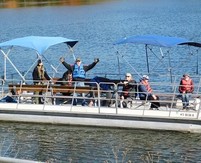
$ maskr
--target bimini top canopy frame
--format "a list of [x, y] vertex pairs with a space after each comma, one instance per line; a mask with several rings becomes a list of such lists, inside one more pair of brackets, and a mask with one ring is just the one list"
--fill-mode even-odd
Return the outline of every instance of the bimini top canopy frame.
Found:
[[177, 45], [179, 45], [190, 44], [194, 42], [191, 42], [184, 38], [170, 37], [155, 35], [144, 35], [142, 36], [136, 36], [126, 37], [122, 39], [121, 39], [114, 43], [114, 45], [121, 44], [130, 43], [137, 44], [141, 44], [157, 46], [162, 47], [173, 47]]
[[[44, 52], [51, 46], [62, 43], [66, 43], [71, 50], [78, 41], [76, 40], [69, 39], [62, 37], [52, 37], [34, 36], [28, 36], [26, 37], [18, 38], [14, 39], [1, 43], [0, 44], [0, 50], [3, 54], [5, 59], [4, 60], [4, 80], [6, 80], [6, 59], [8, 60], [23, 80], [25, 80], [25, 76], [34, 65], [37, 61], [38, 60], [36, 60], [24, 76], [21, 74], [17, 68], [13, 63], [8, 56], [13, 46], [16, 46], [28, 48], [35, 50], [38, 56], [43, 55]], [[2, 50], [3, 47], [9, 47], [9, 49], [7, 53]], [[55, 69], [52, 65], [50, 66], [54, 69]]]
[[154, 46], [163, 47], [169, 48], [174, 47], [178, 45], [186, 45], [198, 47], [201, 47], [201, 44], [199, 43], [190, 41], [184, 38], [172, 37], [163, 36], [157, 35], [143, 35], [141, 36], [132, 36], [123, 38], [115, 42], [114, 45], [125, 44], [129, 43], [138, 44], [144, 44], [145, 46], [146, 54], [147, 66], [148, 74], [149, 72], [149, 64], [147, 50], [147, 46], [150, 45]]

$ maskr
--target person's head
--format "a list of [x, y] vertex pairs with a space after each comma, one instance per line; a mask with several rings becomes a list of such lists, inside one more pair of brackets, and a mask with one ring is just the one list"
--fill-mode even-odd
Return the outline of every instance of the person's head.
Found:
[[190, 78], [190, 75], [186, 73], [186, 74], [183, 75], [183, 77], [186, 81], [187, 80]]
[[147, 81], [149, 81], [149, 76], [147, 75], [143, 75], [142, 78], [142, 80]]
[[38, 65], [39, 66], [43, 66], [42, 59], [41, 61], [39, 58], [37, 66]]
[[125, 75], [125, 79], [128, 81], [132, 80], [132, 76], [131, 73], [126, 73]]
[[76, 61], [75, 61], [78, 66], [80, 66], [81, 62], [81, 60], [79, 56], [77, 59], [76, 57]]
[[63, 74], [63, 77], [61, 77], [65, 80], [69, 80], [68, 79], [72, 78], [72, 71], [68, 70]]

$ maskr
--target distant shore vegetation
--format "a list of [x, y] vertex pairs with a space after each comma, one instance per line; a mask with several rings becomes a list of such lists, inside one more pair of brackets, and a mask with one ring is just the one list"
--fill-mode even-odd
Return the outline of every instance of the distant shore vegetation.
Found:
[[110, 1], [112, 0], [0, 0], [0, 8], [13, 8], [30, 7], [35, 7], [52, 6], [73, 6], [86, 5], [90, 5], [98, 3], [102, 3], [105, 2]]

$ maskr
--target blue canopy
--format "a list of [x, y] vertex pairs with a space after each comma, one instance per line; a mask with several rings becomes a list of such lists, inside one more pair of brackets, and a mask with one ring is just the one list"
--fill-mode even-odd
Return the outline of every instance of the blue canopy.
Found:
[[66, 43], [68, 46], [73, 47], [78, 41], [65, 38], [61, 37], [51, 37], [33, 36], [28, 36], [26, 37], [25, 37], [13, 39], [12, 40], [1, 43], [0, 44], [0, 48], [6, 46], [18, 46], [23, 47], [30, 48], [35, 50], [40, 54], [44, 53], [50, 46], [55, 45], [61, 43]]
[[152, 45], [156, 46], [165, 47], [172, 47], [178, 45], [184, 45], [186, 44], [192, 46], [196, 46], [201, 47], [201, 45], [200, 43], [196, 43], [189, 41], [188, 40], [184, 38], [170, 37], [155, 35], [145, 35], [141, 36], [136, 36], [126, 37], [122, 39], [121, 39], [114, 43], [114, 45], [121, 44], [129, 43], [140, 44]]

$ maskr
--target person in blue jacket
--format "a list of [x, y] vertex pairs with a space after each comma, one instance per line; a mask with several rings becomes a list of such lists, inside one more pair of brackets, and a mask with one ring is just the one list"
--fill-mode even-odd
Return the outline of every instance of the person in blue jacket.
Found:
[[[84, 82], [86, 78], [86, 72], [92, 69], [99, 61], [99, 59], [97, 58], [95, 58], [93, 63], [88, 65], [83, 65], [81, 59], [78, 57], [73, 65], [68, 64], [62, 56], [60, 59], [60, 61], [68, 70], [72, 72], [73, 76], [73, 81], [77, 81], [75, 82], [76, 86], [84, 86]], [[87, 104], [85, 100], [85, 98], [82, 102], [82, 106], [85, 106]], [[73, 102], [74, 105], [77, 105], [77, 100], [76, 98]], [[83, 92], [82, 94], [83, 98], [85, 95]], [[77, 94], [74, 94], [74, 96], [77, 96]]]

